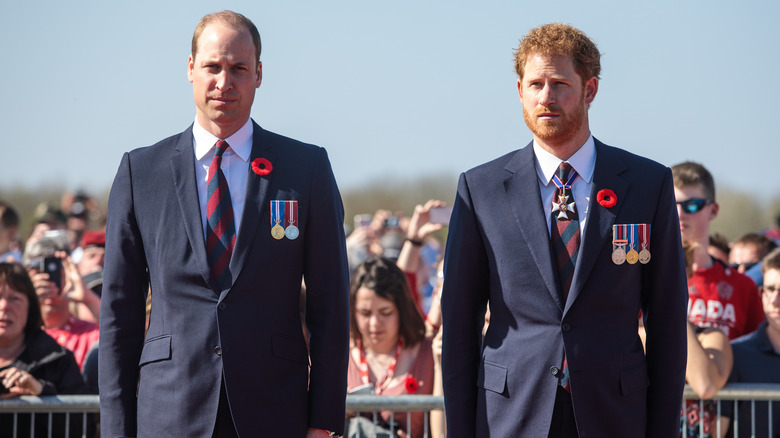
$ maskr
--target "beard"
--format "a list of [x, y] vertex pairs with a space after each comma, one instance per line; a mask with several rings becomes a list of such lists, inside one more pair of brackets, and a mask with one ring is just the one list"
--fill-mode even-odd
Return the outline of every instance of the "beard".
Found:
[[[529, 114], [524, 105], [523, 107], [523, 114], [525, 122], [535, 137], [546, 143], [553, 145], [562, 145], [573, 139], [579, 132], [584, 122], [586, 110], [583, 94], [578, 104], [572, 112], [567, 113], [555, 105], [549, 107], [540, 107], [534, 110], [533, 115]], [[537, 117], [540, 113], [558, 113], [558, 118], [551, 120], [542, 120]]]

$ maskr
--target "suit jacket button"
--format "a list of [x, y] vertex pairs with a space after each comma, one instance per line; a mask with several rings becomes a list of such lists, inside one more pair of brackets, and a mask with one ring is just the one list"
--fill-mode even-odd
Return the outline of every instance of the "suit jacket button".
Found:
[[570, 331], [571, 327], [572, 326], [568, 323], [563, 323], [562, 325], [562, 329], [565, 333], [566, 332]]
[[554, 366], [553, 365], [550, 369], [551, 374], [556, 377], [557, 377], [560, 371], [558, 367]]
[[219, 356], [221, 356], [221, 350], [220, 346], [216, 346], [214, 349], [215, 354]]
[[218, 305], [218, 309], [220, 310], [224, 310], [226, 308], [226, 304], [223, 302], [222, 302]]

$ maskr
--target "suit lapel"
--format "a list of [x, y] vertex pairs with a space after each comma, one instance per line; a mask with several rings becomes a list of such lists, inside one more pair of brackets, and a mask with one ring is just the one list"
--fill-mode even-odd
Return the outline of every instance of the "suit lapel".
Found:
[[[596, 162], [590, 196], [590, 205], [583, 244], [578, 256], [572, 284], [566, 305], [567, 311], [581, 291], [606, 241], [612, 239], [612, 226], [624, 200], [630, 184], [621, 174], [628, 169], [625, 163], [617, 157], [610, 148], [594, 138], [596, 149]], [[609, 209], [602, 206], [597, 202], [597, 193], [603, 189], [609, 189], [615, 192], [617, 199], [617, 204]]]
[[[270, 174], [263, 176], [256, 174], [251, 168], [252, 161], [257, 158], [264, 158], [270, 161], [272, 165], [276, 165], [275, 156], [267, 131], [263, 130], [260, 126], [253, 122], [253, 141], [252, 150], [249, 160], [250, 169], [248, 173], [247, 190], [242, 220], [236, 243], [229, 267], [234, 283], [245, 263], [254, 241], [257, 230], [261, 227], [261, 221], [271, 219], [262, 215], [267, 199], [271, 179], [278, 170], [274, 169]], [[227, 289], [223, 294], [227, 293]]]
[[558, 291], [557, 274], [552, 263], [549, 235], [545, 217], [543, 212], [548, 211], [542, 205], [532, 143], [518, 151], [514, 155], [505, 168], [511, 175], [503, 183], [517, 224], [548, 289], [549, 293], [561, 309], [564, 307]]
[[171, 166], [177, 199], [180, 207], [183, 223], [200, 272], [204, 280], [213, 290], [218, 291], [219, 289], [211, 274], [207, 259], [204, 234], [197, 189], [197, 183], [195, 179], [195, 162], [192, 138], [192, 126], [182, 133], [171, 157]]

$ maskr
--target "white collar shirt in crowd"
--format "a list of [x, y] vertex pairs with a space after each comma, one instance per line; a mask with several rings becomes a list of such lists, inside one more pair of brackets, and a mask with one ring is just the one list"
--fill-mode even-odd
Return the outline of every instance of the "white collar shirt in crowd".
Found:
[[[585, 236], [584, 232], [588, 217], [590, 197], [596, 160], [596, 153], [594, 140], [591, 134], [575, 154], [570, 157], [567, 161], [578, 174], [572, 185], [572, 190], [581, 233], [581, 240], [580, 247], [584, 244]], [[556, 157], [545, 150], [534, 141], [533, 148], [536, 158], [535, 162], [541, 196], [547, 224], [548, 233], [550, 232], [552, 203], [553, 197], [558, 190], [552, 178], [562, 160]]]
[[[244, 126], [231, 136], [225, 139], [230, 147], [223, 155], [221, 167], [226, 179], [230, 194], [234, 216], [236, 236], [240, 235], [240, 226], [246, 198], [246, 192], [249, 167], [249, 159], [251, 155], [253, 134], [253, 124], [250, 118]], [[196, 120], [193, 126], [193, 143], [196, 162], [195, 169], [200, 210], [204, 236], [206, 238], [207, 212], [207, 196], [208, 170], [215, 153], [215, 144], [219, 139], [204, 129]]]

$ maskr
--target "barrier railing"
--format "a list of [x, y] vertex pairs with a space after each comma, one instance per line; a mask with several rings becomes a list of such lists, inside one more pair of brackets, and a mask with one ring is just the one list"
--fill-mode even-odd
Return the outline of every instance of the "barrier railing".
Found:
[[[82, 429], [86, 431], [87, 415], [99, 412], [99, 400], [97, 395], [69, 395], [40, 397], [26, 396], [0, 400], [0, 415], [12, 415], [15, 421], [17, 414], [32, 414], [36, 416], [47, 415], [51, 426], [51, 414], [71, 413], [76, 415], [82, 423]], [[386, 411], [407, 413], [407, 423], [411, 422], [410, 418], [411, 412], [427, 412], [444, 409], [444, 400], [443, 396], [417, 395], [383, 396], [370, 395], [348, 395], [346, 401], [346, 412], [356, 414]], [[751, 414], [749, 419], [739, 418], [738, 409], [735, 405], [733, 421], [734, 437], [738, 436], [737, 432], [740, 421], [750, 421], [754, 436], [756, 428], [756, 402], [768, 401], [769, 411], [768, 423], [769, 437], [780, 431], [773, 431], [772, 403], [780, 403], [780, 384], [762, 384], [741, 383], [727, 385], [713, 397], [717, 404], [717, 420], [721, 418], [721, 401], [736, 401], [736, 403], [751, 403]], [[684, 394], [684, 399], [691, 400], [700, 399], [687, 385]], [[426, 417], [424, 438], [430, 437], [430, 425]], [[62, 433], [49, 429], [47, 436], [57, 435]], [[718, 429], [715, 436], [721, 436], [721, 430]], [[376, 414], [374, 420], [375, 424], [377, 420]], [[85, 431], [81, 436], [86, 437]], [[718, 427], [720, 421], [716, 421]], [[395, 426], [391, 422], [391, 428]]]
[[[772, 437], [780, 431], [773, 431], [773, 417], [772, 412], [774, 407], [773, 402], [780, 403], [780, 384], [754, 383], [733, 383], [727, 385], [716, 394], [712, 399], [716, 404], [716, 415], [713, 423], [716, 430], [710, 431], [704, 431], [705, 421], [699, 421], [698, 436], [705, 436], [705, 432], [709, 432], [715, 437], [721, 437], [726, 431], [721, 429], [722, 405], [724, 401], [734, 401], [733, 414], [731, 421], [731, 428], [733, 432], [733, 437], [739, 437], [740, 421], [746, 421], [745, 419], [739, 420], [739, 403], [751, 403], [750, 414], [751, 429], [750, 436], [757, 437], [756, 402], [767, 402], [768, 417], [767, 422], [767, 436]], [[685, 400], [701, 400], [686, 384], [683, 396], [683, 412], [685, 412]], [[699, 403], [699, 410], [698, 415], [700, 419], [705, 418], [704, 403]], [[688, 436], [687, 423], [683, 422], [683, 436]]]

